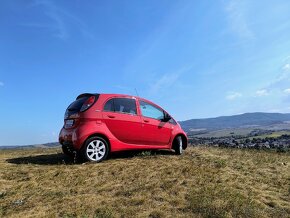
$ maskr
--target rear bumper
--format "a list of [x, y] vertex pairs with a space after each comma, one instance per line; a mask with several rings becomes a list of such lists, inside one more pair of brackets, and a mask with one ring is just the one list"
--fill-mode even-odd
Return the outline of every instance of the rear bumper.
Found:
[[86, 140], [91, 136], [98, 133], [101, 134], [105, 135], [101, 125], [97, 124], [94, 119], [93, 121], [89, 122], [91, 121], [80, 122], [76, 127], [67, 129], [66, 128], [62, 128], [59, 134], [59, 143], [63, 145], [69, 145], [73, 147], [76, 151], [79, 151], [83, 146]]
[[63, 150], [66, 149], [73, 151], [77, 151], [81, 149], [83, 143], [80, 139], [79, 135], [78, 134], [78, 128], [74, 129], [68, 129], [62, 128], [59, 135], [59, 143], [63, 146]]

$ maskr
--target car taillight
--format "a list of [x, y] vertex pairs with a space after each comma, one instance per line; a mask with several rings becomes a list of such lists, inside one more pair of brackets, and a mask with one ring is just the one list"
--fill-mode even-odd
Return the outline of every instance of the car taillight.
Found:
[[82, 106], [80, 110], [80, 112], [82, 112], [88, 109], [94, 104], [95, 100], [95, 96], [92, 96], [88, 98]]

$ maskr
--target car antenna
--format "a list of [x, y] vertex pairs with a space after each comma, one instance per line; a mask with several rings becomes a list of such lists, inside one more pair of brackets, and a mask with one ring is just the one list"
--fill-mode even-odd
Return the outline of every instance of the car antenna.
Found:
[[136, 88], [135, 87], [135, 91], [138, 97], [139, 97], [139, 95]]

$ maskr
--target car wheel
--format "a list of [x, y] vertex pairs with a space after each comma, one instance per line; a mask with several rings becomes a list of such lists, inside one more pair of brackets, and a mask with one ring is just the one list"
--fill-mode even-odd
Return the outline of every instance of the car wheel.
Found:
[[179, 137], [176, 137], [174, 145], [174, 149], [176, 154], [179, 155], [181, 155], [183, 151], [182, 137], [181, 136], [177, 136]]
[[82, 156], [83, 156], [85, 160], [90, 161], [97, 162], [101, 162], [101, 161], [106, 159], [108, 155], [109, 151], [109, 147], [107, 141], [101, 137], [96, 136], [96, 137], [89, 138], [85, 143], [85, 145], [83, 149], [82, 150]]

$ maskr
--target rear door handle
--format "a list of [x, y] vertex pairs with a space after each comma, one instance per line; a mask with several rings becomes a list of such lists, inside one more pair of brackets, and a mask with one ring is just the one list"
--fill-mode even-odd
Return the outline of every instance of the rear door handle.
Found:
[[145, 120], [144, 118], [144, 121], [145, 123], [149, 123], [149, 120]]
[[106, 115], [110, 118], [115, 118], [115, 116], [111, 115]]

